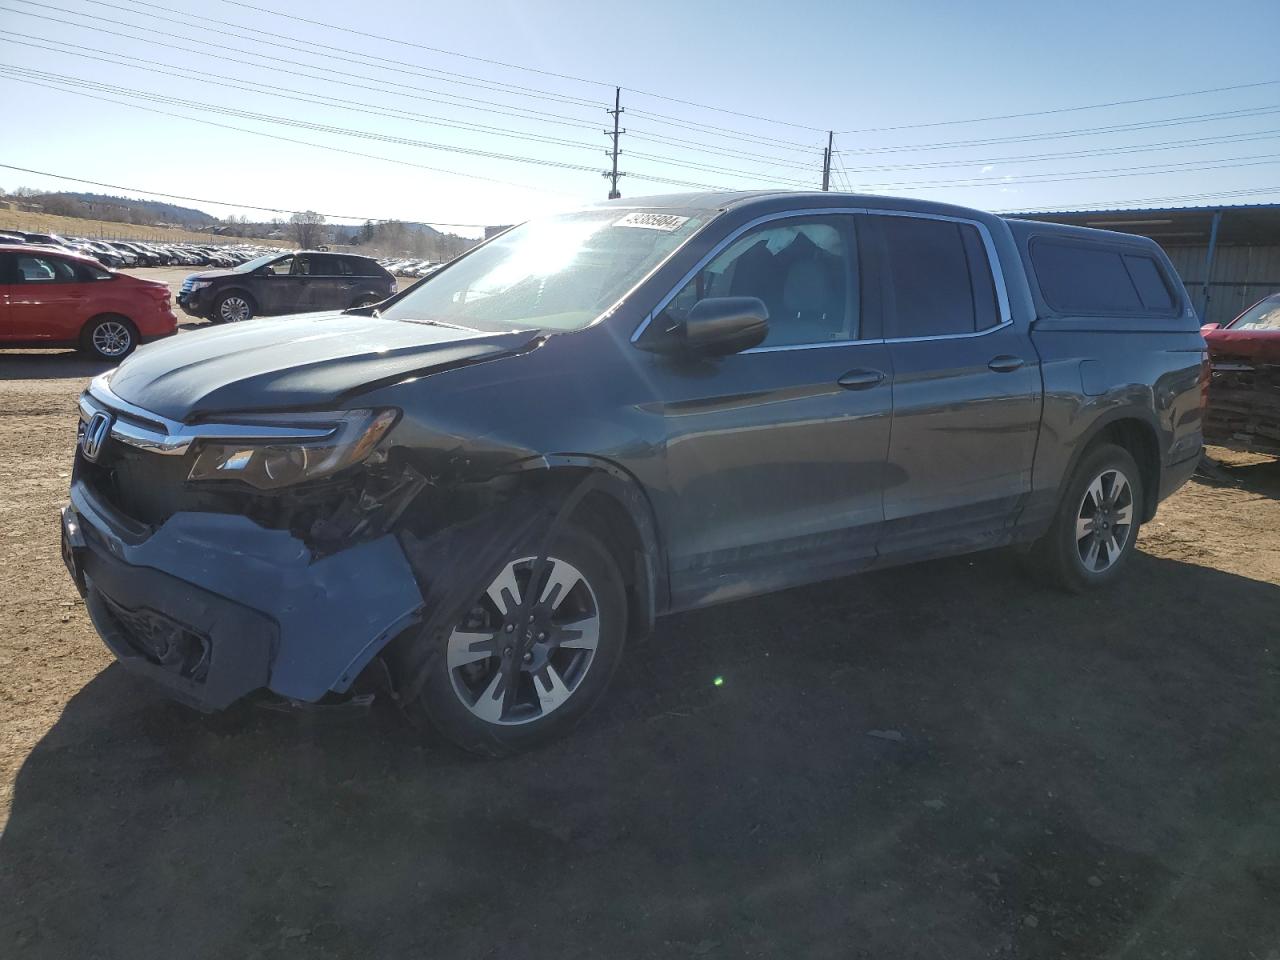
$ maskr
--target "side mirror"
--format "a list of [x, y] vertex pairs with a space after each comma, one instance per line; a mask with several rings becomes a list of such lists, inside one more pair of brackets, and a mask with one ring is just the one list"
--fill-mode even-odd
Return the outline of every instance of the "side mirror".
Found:
[[1216, 330], [1221, 328], [1221, 323], [1207, 323], [1201, 326], [1200, 331], [1202, 334]]
[[760, 299], [753, 297], [717, 297], [700, 300], [690, 311], [683, 325], [683, 339], [685, 348], [690, 352], [706, 356], [721, 356], [739, 352], [757, 346], [766, 338], [768, 331], [768, 309]]

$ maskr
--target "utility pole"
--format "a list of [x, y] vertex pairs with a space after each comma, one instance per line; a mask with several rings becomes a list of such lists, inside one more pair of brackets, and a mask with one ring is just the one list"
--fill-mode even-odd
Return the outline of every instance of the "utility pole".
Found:
[[618, 179], [626, 174], [618, 172], [619, 144], [620, 135], [626, 132], [625, 129], [619, 129], [619, 123], [620, 115], [625, 111], [620, 106], [620, 87], [615, 87], [615, 108], [607, 111], [613, 116], [613, 131], [605, 130], [604, 133], [612, 138], [612, 148], [607, 155], [611, 156], [612, 170], [603, 174], [605, 178], [610, 180], [611, 186], [608, 199], [618, 199], [621, 195], [618, 189]]
[[833, 145], [833, 131], [829, 131], [827, 148], [824, 151], [823, 171], [822, 180], [822, 192], [829, 192]]

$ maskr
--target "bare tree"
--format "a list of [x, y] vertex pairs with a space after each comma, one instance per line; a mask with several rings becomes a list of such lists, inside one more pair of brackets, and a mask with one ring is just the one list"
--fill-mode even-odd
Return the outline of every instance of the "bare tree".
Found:
[[304, 212], [292, 214], [290, 221], [291, 233], [300, 249], [312, 249], [322, 244], [326, 238], [327, 232], [324, 228], [325, 217], [317, 212], [308, 210]]

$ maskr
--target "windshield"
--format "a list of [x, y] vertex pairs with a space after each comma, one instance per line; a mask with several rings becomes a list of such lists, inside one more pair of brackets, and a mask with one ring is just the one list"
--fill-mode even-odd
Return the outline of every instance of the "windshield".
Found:
[[1280, 331], [1280, 294], [1275, 294], [1257, 303], [1238, 318], [1230, 325], [1230, 329], [1237, 330], [1257, 330]]
[[259, 257], [241, 264], [232, 268], [232, 272], [244, 273], [248, 273], [273, 262], [281, 258], [281, 254], [271, 254]]
[[690, 236], [704, 221], [696, 217], [668, 211], [632, 211], [599, 209], [531, 221], [515, 228], [432, 277], [381, 314], [395, 320], [440, 322], [480, 330], [530, 329], [575, 330], [590, 324]]

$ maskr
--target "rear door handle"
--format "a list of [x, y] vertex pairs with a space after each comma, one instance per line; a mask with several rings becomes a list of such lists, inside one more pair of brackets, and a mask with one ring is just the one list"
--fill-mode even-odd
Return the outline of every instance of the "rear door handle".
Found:
[[864, 369], [856, 369], [847, 372], [838, 379], [837, 383], [845, 389], [856, 390], [868, 389], [881, 383], [884, 379], [884, 373], [878, 370]]
[[1025, 363], [1024, 358], [1007, 355], [1002, 355], [994, 358], [988, 363], [988, 367], [995, 372], [1012, 372], [1021, 368]]

